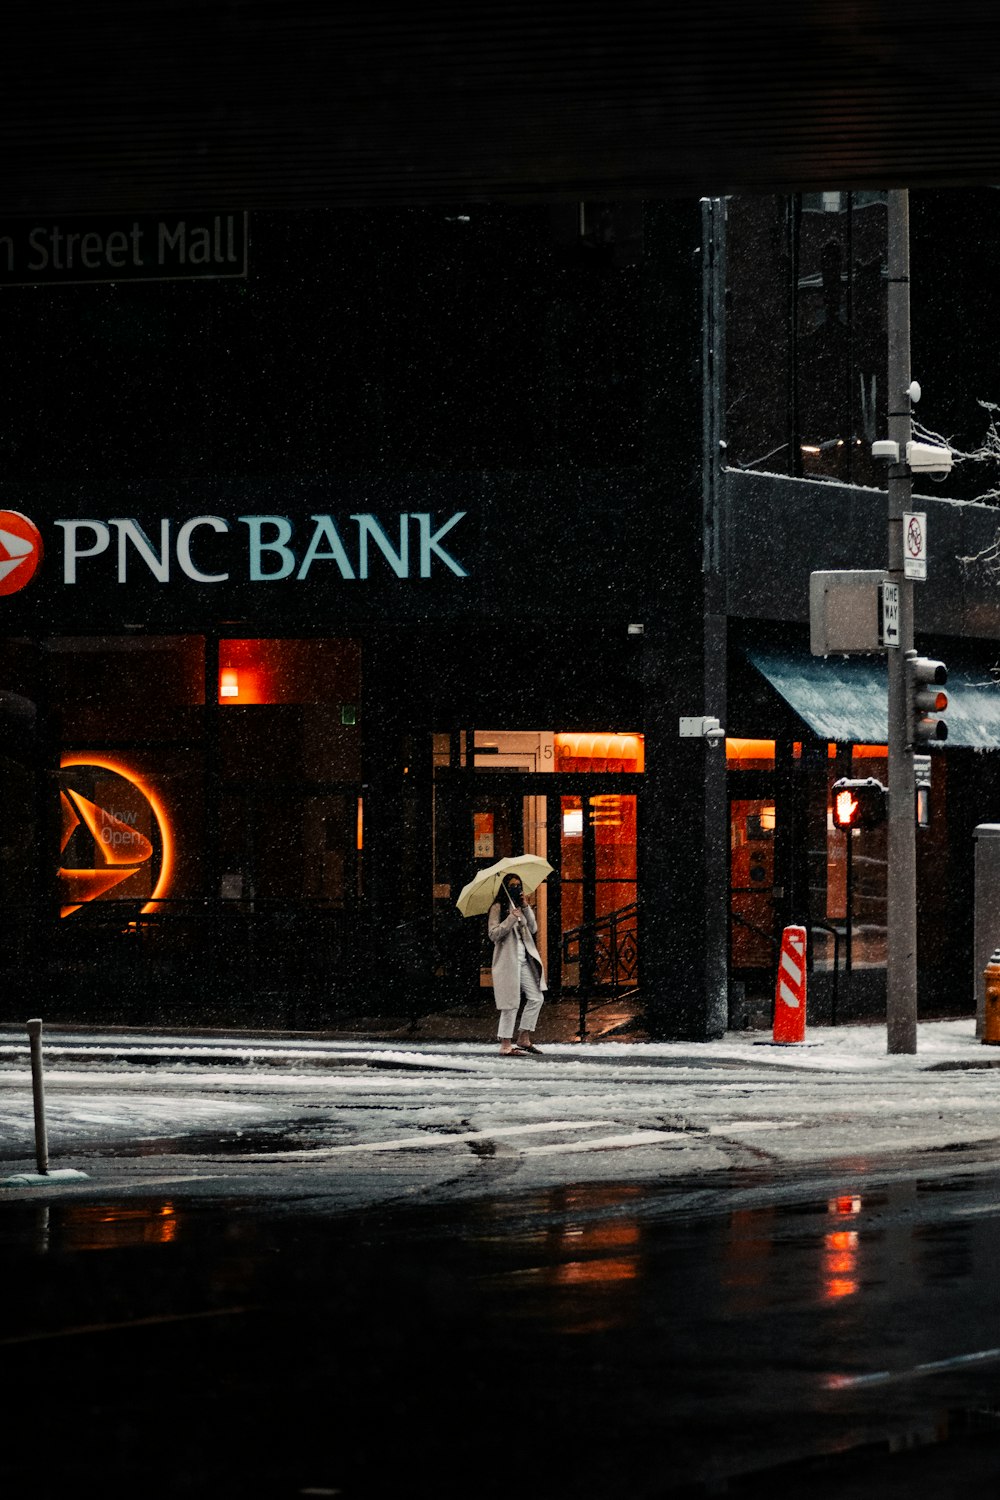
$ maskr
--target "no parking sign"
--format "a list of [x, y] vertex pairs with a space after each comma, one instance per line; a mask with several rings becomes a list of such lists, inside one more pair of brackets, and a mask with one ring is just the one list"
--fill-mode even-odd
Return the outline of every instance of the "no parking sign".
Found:
[[927, 574], [926, 513], [907, 513], [903, 512], [904, 566], [904, 578], [925, 581]]

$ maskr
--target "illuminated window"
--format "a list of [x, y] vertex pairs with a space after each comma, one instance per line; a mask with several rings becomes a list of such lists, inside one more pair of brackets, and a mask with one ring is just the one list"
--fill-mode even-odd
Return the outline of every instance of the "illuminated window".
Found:
[[728, 768], [738, 770], [773, 770], [775, 765], [775, 740], [726, 737], [726, 759]]
[[306, 704], [341, 704], [341, 722], [346, 726], [355, 724], [360, 682], [360, 654], [357, 642], [337, 640], [252, 639], [224, 639], [219, 642], [219, 702], [232, 706]]
[[611, 772], [640, 773], [644, 771], [644, 736], [640, 734], [608, 733], [592, 734], [562, 732], [554, 735], [554, 750], [557, 770], [580, 772]]

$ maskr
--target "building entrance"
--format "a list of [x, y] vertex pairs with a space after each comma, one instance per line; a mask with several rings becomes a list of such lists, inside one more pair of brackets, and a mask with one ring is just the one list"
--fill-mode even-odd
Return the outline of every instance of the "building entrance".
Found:
[[453, 974], [458, 993], [492, 987], [485, 919], [470, 919], [457, 928], [453, 916], [456, 894], [478, 869], [520, 852], [540, 854], [553, 865], [553, 873], [533, 897], [539, 924], [539, 944], [551, 992], [598, 996], [637, 989], [640, 981], [638, 852], [640, 823], [642, 747], [640, 736], [531, 734], [469, 732], [439, 756], [435, 771], [435, 903], [439, 946], [450, 932], [462, 956], [456, 966], [446, 960], [443, 969]]

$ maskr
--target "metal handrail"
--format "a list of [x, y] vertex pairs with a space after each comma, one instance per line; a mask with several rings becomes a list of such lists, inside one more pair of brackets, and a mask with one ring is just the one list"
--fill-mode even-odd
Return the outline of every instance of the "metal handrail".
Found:
[[833, 980], [831, 1002], [831, 1026], [837, 1026], [837, 1014], [839, 983], [839, 956], [842, 934], [840, 930], [831, 923], [819, 919], [811, 925], [811, 931], [825, 931], [833, 935], [834, 943], [834, 953]]
[[[590, 939], [595, 951], [599, 935], [607, 933], [606, 947], [611, 963], [611, 1001], [619, 999], [622, 993], [621, 976], [621, 959], [618, 934], [622, 925], [636, 917], [641, 903], [637, 901], [567, 931], [562, 934], [562, 960], [564, 965], [581, 962], [580, 944], [585, 939]], [[578, 1035], [581, 1041], [586, 1038], [586, 1019], [590, 997], [588, 984], [582, 982], [579, 987], [579, 1016]], [[637, 966], [630, 977], [636, 978]]]

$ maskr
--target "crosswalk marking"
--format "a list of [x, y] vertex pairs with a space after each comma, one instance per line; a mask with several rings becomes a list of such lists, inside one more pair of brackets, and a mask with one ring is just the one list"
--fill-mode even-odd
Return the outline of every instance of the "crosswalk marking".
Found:
[[569, 1130], [589, 1130], [614, 1126], [613, 1120], [569, 1120], [542, 1122], [472, 1131], [428, 1133], [390, 1140], [370, 1141], [313, 1150], [308, 1149], [284, 1152], [243, 1155], [240, 1160], [306, 1160], [313, 1161], [366, 1152], [388, 1152], [437, 1146], [449, 1146], [500, 1137], [510, 1137]]
[[534, 1156], [561, 1154], [656, 1144], [683, 1147], [691, 1144], [680, 1133], [655, 1130], [639, 1130], [626, 1135], [608, 1136], [583, 1142], [553, 1143], [524, 1147], [522, 1154]]

